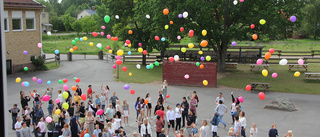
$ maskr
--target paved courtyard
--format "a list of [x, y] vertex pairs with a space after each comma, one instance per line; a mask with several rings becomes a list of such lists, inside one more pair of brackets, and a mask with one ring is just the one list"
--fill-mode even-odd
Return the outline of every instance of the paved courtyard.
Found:
[[[277, 128], [279, 132], [279, 136], [283, 136], [289, 130], [293, 130], [294, 136], [299, 137], [312, 137], [319, 136], [318, 130], [319, 132], [320, 123], [318, 119], [320, 99], [320, 95], [311, 95], [299, 94], [283, 93], [267, 92], [265, 101], [260, 100], [257, 93], [253, 93], [242, 90], [227, 88], [219, 86], [218, 88], [197, 87], [177, 86], [169, 85], [168, 90], [170, 97], [164, 106], [170, 105], [175, 106], [176, 103], [182, 103], [182, 97], [187, 95], [191, 91], [196, 90], [200, 99], [199, 106], [197, 109], [198, 115], [198, 128], [200, 128], [201, 120], [204, 119], [211, 119], [215, 106], [215, 99], [218, 95], [218, 93], [222, 91], [226, 106], [230, 109], [231, 103], [231, 99], [230, 92], [233, 91], [235, 95], [241, 94], [244, 98], [244, 103], [241, 104], [242, 110], [246, 112], [247, 126], [247, 130], [251, 125], [253, 123], [257, 123], [258, 135], [262, 137], [267, 137], [271, 124], [277, 124]], [[81, 79], [80, 86], [85, 94], [89, 84], [93, 85], [93, 91], [100, 94], [101, 92], [100, 88], [101, 84], [109, 85], [111, 92], [115, 91], [120, 100], [126, 99], [130, 106], [129, 127], [125, 127], [125, 130], [130, 137], [134, 131], [138, 131], [137, 125], [135, 121], [135, 115], [134, 104], [138, 96], [145, 97], [146, 93], [151, 93], [153, 107], [155, 106], [157, 98], [157, 92], [160, 86], [157, 82], [150, 84], [136, 84], [130, 83], [130, 89], [133, 89], [137, 92], [133, 95], [130, 94], [130, 90], [124, 90], [123, 87], [124, 83], [116, 82], [113, 77], [112, 61], [107, 62], [106, 60], [77, 60], [72, 62], [62, 61], [61, 63], [61, 67], [55, 70], [31, 73], [22, 75], [14, 75], [8, 76], [8, 80], [7, 103], [9, 109], [16, 103], [21, 107], [19, 95], [19, 90], [30, 91], [37, 89], [40, 94], [43, 94], [47, 87], [46, 81], [50, 80], [53, 84], [49, 85], [54, 88], [53, 99], [57, 99], [57, 90], [62, 88], [63, 84], [59, 84], [57, 80], [65, 78], [68, 79], [67, 84], [70, 88], [76, 84], [72, 77], [77, 77]], [[264, 109], [264, 105], [268, 103], [272, 99], [278, 97], [289, 98], [295, 104], [299, 111], [291, 112]], [[229, 112], [222, 118], [227, 124], [227, 128], [224, 129], [221, 123], [218, 128], [218, 136], [226, 136], [228, 130], [231, 125], [232, 120]], [[22, 87], [20, 83], [15, 83], [15, 78], [19, 76], [24, 81], [29, 81], [30, 85], [29, 87]], [[40, 85], [32, 80], [32, 77], [41, 78], [44, 82]], [[43, 108], [45, 115], [47, 114], [47, 103], [44, 103]], [[15, 132], [10, 128], [9, 135], [15, 135]], [[245, 134], [249, 137], [249, 129]], [[11, 116], [10, 118], [8, 125], [11, 125]], [[153, 128], [153, 134], [155, 137], [155, 128]], [[152, 128], [155, 124], [153, 117]], [[169, 135], [173, 136], [172, 130]]]

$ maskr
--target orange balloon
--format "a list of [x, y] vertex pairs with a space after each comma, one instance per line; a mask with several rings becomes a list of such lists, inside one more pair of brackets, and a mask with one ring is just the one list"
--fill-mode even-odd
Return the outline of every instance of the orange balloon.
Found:
[[205, 47], [208, 45], [208, 41], [204, 40], [200, 43], [200, 46]]
[[170, 24], [173, 24], [173, 21], [170, 21]]
[[34, 96], [34, 93], [31, 93], [32, 96]]
[[129, 30], [128, 33], [131, 34], [134, 32], [131, 30]]
[[252, 37], [255, 41], [258, 37], [257, 34], [253, 34]]
[[201, 68], [199, 69], [203, 69], [204, 67], [204, 65], [202, 63], [199, 67]]
[[145, 103], [146, 104], [150, 103], [149, 102], [146, 98]]
[[111, 40], [114, 41], [114, 37], [111, 37]]
[[166, 15], [170, 12], [169, 11], [166, 7], [163, 11], [163, 14]]
[[75, 46], [74, 45], [73, 50], [77, 50], [77, 46]]
[[270, 59], [271, 55], [271, 53], [267, 52], [265, 55], [265, 59], [267, 60]]
[[77, 90], [77, 87], [76, 86], [72, 86], [72, 90], [75, 91]]

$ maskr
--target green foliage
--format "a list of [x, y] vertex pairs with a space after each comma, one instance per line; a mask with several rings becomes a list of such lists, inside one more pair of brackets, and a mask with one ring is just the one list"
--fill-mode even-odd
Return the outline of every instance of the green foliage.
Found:
[[76, 18], [79, 13], [83, 10], [86, 9], [90, 9], [90, 6], [87, 4], [83, 3], [83, 4], [78, 6], [74, 5], [71, 5], [70, 8], [69, 6], [65, 12], [65, 14], [70, 14], [71, 17], [75, 17]]
[[304, 17], [302, 23], [302, 25], [299, 32], [301, 33], [299, 34], [304, 34], [313, 35], [315, 40], [316, 39], [318, 38], [316, 37], [320, 35], [320, 26], [319, 28], [320, 20], [320, 13], [319, 15], [320, 9], [320, 0], [310, 0], [308, 4], [306, 4], [302, 11], [304, 15], [302, 16]]
[[75, 18], [70, 16], [70, 14], [67, 14], [63, 16], [63, 23], [67, 32], [68, 31], [71, 29], [71, 25], [76, 19]]
[[95, 10], [97, 14], [93, 16], [93, 17], [96, 22], [98, 28], [102, 27], [100, 26], [105, 26], [106, 28], [105, 30], [101, 30], [106, 34], [114, 35], [112, 26], [115, 24], [113, 22], [109, 22], [107, 25], [104, 20], [104, 16], [108, 14], [109, 12], [109, 11], [105, 5], [100, 5], [102, 6], [97, 5], [95, 6], [96, 10]]
[[31, 60], [33, 64], [37, 67], [38, 70], [48, 70], [47, 66], [44, 64], [45, 60], [43, 57], [40, 56], [36, 59], [32, 58], [32, 60]]
[[73, 30], [77, 32], [77, 34], [78, 36], [81, 31], [82, 33], [82, 24], [81, 20], [77, 20], [73, 22], [71, 26]]
[[59, 17], [55, 15], [54, 16], [50, 16], [50, 22], [53, 26], [52, 27], [53, 30], [64, 31], [65, 31], [65, 25], [64, 27], [63, 17]]
[[95, 31], [97, 27], [96, 25], [96, 21], [92, 18], [94, 17], [88, 16], [85, 17], [81, 19], [82, 27], [82, 31], [87, 33]]

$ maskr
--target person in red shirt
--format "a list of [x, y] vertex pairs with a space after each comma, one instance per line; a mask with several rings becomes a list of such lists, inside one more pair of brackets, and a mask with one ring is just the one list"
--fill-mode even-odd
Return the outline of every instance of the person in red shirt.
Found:
[[92, 100], [92, 94], [96, 93], [92, 91], [92, 85], [90, 85], [88, 86], [87, 95], [88, 99]]
[[[158, 109], [160, 110], [157, 110], [155, 114], [158, 116], [160, 116], [161, 119], [159, 119], [163, 121], [164, 124], [165, 122], [164, 115], [166, 115], [164, 111], [165, 110]], [[163, 125], [163, 127], [164, 127], [164, 126]]]

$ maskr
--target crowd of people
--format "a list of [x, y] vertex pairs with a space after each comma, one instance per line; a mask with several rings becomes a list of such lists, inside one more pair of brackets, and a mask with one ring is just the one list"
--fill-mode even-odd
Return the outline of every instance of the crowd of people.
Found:
[[[215, 101], [216, 105], [212, 120], [201, 120], [200, 129], [198, 124], [197, 111], [199, 99], [196, 91], [191, 92], [178, 103], [173, 106], [169, 105], [165, 105], [167, 96], [168, 83], [165, 80], [158, 92], [157, 104], [152, 108], [152, 98], [149, 92], [145, 97], [137, 97], [135, 105], [130, 107], [126, 100], [120, 101], [115, 92], [110, 93], [108, 85], [101, 85], [101, 90], [100, 94], [93, 91], [91, 85], [88, 86], [87, 94], [83, 93], [79, 85], [76, 85], [76, 89], [73, 94], [69, 91], [65, 91], [69, 96], [64, 96], [62, 90], [57, 90], [58, 97], [54, 102], [52, 96], [54, 93], [53, 88], [49, 87], [45, 93], [41, 96], [35, 89], [31, 92], [20, 91], [21, 111], [16, 103], [9, 111], [12, 117], [12, 129], [16, 131], [16, 137], [29, 137], [33, 136], [38, 137], [61, 137], [116, 137], [124, 137], [128, 135], [124, 130], [124, 128], [134, 123], [128, 123], [128, 117], [135, 118], [138, 126], [136, 132], [131, 136], [138, 137], [153, 137], [152, 128], [155, 128], [156, 137], [167, 137], [171, 136], [180, 137], [218, 137], [218, 126], [221, 121], [225, 129], [227, 125], [223, 120], [223, 116], [228, 112], [228, 108], [223, 97], [221, 91]], [[246, 121], [245, 113], [241, 107], [239, 97], [235, 97], [231, 91], [232, 103], [230, 113], [232, 118], [232, 122], [228, 132], [228, 137], [237, 137], [249, 135], [251, 137], [258, 137], [258, 126], [254, 123], [248, 128]], [[274, 123], [268, 133], [269, 137], [279, 137], [278, 132]], [[48, 102], [47, 113], [45, 114], [42, 106], [45, 102], [42, 100], [46, 94], [51, 97]], [[284, 137], [293, 137], [293, 133], [290, 129]], [[129, 114], [133, 106], [137, 114]], [[155, 118], [155, 122], [151, 119]]]

